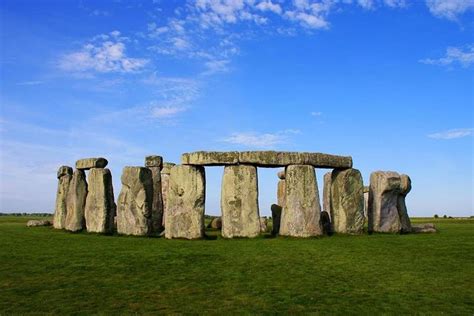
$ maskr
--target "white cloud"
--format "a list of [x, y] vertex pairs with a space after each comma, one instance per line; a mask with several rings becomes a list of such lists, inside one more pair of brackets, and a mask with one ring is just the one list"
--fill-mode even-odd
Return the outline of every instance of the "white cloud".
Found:
[[474, 44], [472, 44], [467, 46], [465, 50], [459, 47], [447, 47], [445, 56], [437, 59], [433, 59], [429, 58], [420, 60], [421, 63], [444, 66], [450, 66], [458, 64], [464, 67], [470, 67], [474, 62]]
[[228, 60], [212, 60], [205, 62], [206, 71], [202, 74], [207, 75], [219, 73], [224, 73], [229, 71], [229, 67], [228, 65], [230, 61]]
[[310, 112], [311, 116], [313, 116], [318, 117], [322, 115], [322, 112], [311, 112], [311, 114]]
[[396, 7], [402, 8], [406, 7], [406, 0], [384, 0], [384, 4], [388, 6], [394, 8], [398, 8]]
[[426, 4], [433, 15], [440, 18], [444, 18], [455, 21], [459, 15], [469, 10], [474, 10], [474, 0], [426, 0]]
[[152, 108], [151, 113], [151, 117], [154, 118], [161, 119], [165, 119], [172, 118], [176, 116], [180, 113], [186, 111], [186, 108], [182, 107], [174, 107], [168, 106], [166, 107], [156, 107]]
[[461, 128], [457, 129], [453, 129], [441, 132], [430, 134], [428, 136], [429, 138], [447, 140], [465, 137], [473, 134], [474, 128]]
[[272, 12], [276, 14], [280, 14], [282, 13], [282, 9], [280, 5], [278, 3], [274, 3], [270, 0], [265, 0], [267, 1], [262, 1], [257, 4], [256, 7], [259, 10], [264, 11], [268, 11]]
[[124, 41], [126, 38], [120, 36], [120, 32], [114, 31], [107, 35], [96, 36], [91, 43], [86, 44], [79, 51], [67, 54], [61, 57], [58, 63], [58, 67], [64, 71], [74, 73], [88, 73], [92, 72], [105, 73], [115, 72], [124, 73], [130, 73], [139, 71], [148, 63], [148, 59], [126, 57], [126, 47]]
[[26, 86], [33, 85], [39, 85], [44, 84], [44, 81], [23, 81], [25, 82], [20, 82], [16, 84], [19, 85], [28, 85]]
[[277, 145], [285, 143], [288, 141], [289, 135], [299, 134], [300, 130], [289, 129], [281, 131], [274, 133], [266, 133], [242, 132], [233, 133], [228, 137], [221, 140], [227, 143], [249, 147], [262, 148], [271, 148]]

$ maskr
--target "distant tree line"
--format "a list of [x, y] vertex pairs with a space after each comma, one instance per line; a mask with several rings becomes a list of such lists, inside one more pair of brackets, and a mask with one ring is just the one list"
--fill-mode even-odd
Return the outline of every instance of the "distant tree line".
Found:
[[0, 212], [0, 216], [33, 216], [46, 217], [54, 215], [51, 213], [25, 213], [27, 212], [19, 213], [13, 213], [15, 212], [9, 213], [4, 213]]

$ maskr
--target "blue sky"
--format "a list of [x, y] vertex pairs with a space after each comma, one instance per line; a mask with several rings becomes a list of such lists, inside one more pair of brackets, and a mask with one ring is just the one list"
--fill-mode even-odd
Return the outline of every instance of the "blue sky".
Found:
[[[181, 153], [198, 150], [278, 150], [323, 152], [353, 156], [355, 168], [360, 169], [367, 185], [371, 171], [392, 170], [411, 175], [413, 188], [407, 199], [410, 216], [431, 216], [436, 213], [457, 216], [474, 215], [473, 139], [474, 115], [474, 0], [374, 0], [280, 1], [276, 0], [118, 1], [5, 1], [0, 3], [0, 211], [53, 211], [54, 205], [57, 167], [64, 164], [73, 166], [78, 158], [100, 156], [108, 158], [114, 179], [115, 196], [119, 194], [121, 169], [127, 165], [143, 165], [144, 155], [159, 154], [167, 161], [179, 162]], [[277, 169], [259, 169], [260, 214], [269, 215], [269, 206], [276, 201]], [[218, 214], [222, 168], [207, 168], [207, 214]], [[322, 195], [322, 175], [328, 170], [316, 170]]]

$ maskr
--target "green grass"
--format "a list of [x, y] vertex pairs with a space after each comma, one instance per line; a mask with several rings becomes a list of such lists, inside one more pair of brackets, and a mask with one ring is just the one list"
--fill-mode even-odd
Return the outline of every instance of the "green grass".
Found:
[[259, 238], [252, 240], [226, 240], [222, 239], [193, 241], [115, 236], [104, 236], [84, 233], [74, 234], [45, 227], [27, 228], [24, 223], [30, 218], [20, 217], [0, 217], [0, 314], [153, 314], [157, 313], [266, 314], [284, 313], [343, 314], [441, 314], [474, 315], [474, 220], [428, 219], [439, 227], [439, 234], [407, 235], [336, 236], [314, 239]]

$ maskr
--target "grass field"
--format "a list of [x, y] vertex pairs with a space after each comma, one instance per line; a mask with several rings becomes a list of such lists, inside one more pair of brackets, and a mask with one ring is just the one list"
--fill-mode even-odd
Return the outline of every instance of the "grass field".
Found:
[[288, 313], [339, 314], [441, 314], [474, 315], [474, 220], [438, 219], [425, 220], [436, 224], [439, 230], [438, 234], [337, 236], [314, 239], [259, 238], [251, 240], [226, 240], [222, 239], [191, 241], [115, 236], [105, 236], [83, 233], [74, 234], [45, 227], [26, 228], [27, 217], [0, 217], [0, 314], [147, 314], [157, 313], [264, 314]]

